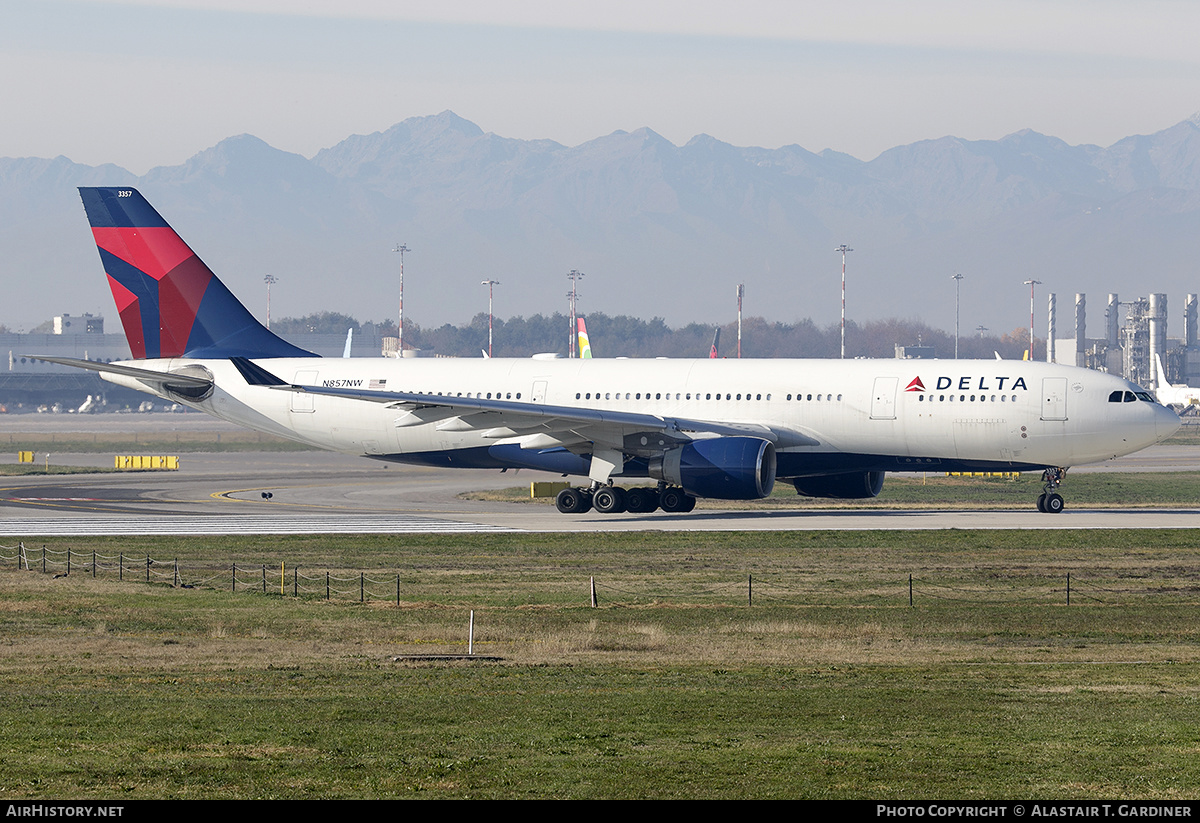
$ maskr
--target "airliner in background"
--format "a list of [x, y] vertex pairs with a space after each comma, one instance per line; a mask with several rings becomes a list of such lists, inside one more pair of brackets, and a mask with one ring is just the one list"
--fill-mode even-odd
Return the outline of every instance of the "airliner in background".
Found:
[[[134, 359], [113, 364], [58, 358], [43, 359], [97, 371], [107, 380], [186, 405], [234, 423], [330, 450], [387, 461], [475, 469], [530, 468], [586, 479], [557, 495], [561, 512], [689, 512], [698, 498], [757, 499], [770, 495], [778, 479], [790, 483], [800, 495], [828, 498], [876, 497], [888, 471], [1043, 471], [1044, 489], [1036, 504], [1043, 512], [1060, 512], [1065, 504], [1058, 488], [1068, 467], [1129, 454], [1167, 437], [1181, 425], [1177, 415], [1127, 380], [1080, 368], [1023, 361], [740, 359], [465, 359], [321, 358], [282, 340], [259, 323], [134, 188], [80, 188], [80, 193]], [[648, 477], [657, 483], [622, 486]]]
[[1157, 385], [1155, 396], [1159, 403], [1169, 406], [1177, 406], [1185, 408], [1200, 406], [1200, 388], [1192, 387], [1186, 384], [1172, 384], [1168, 381], [1166, 373], [1159, 355], [1155, 354]]

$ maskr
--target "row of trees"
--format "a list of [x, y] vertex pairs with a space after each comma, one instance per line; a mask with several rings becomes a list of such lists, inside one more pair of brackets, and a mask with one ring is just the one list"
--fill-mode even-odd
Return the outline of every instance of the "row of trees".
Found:
[[[585, 316], [594, 357], [708, 357], [716, 326], [691, 323], [672, 330], [660, 316], [647, 320], [624, 315], [610, 316], [598, 312]], [[794, 323], [770, 322], [758, 316], [743, 319], [741, 349], [744, 357], [794, 357], [815, 358], [838, 357], [840, 350], [840, 327], [837, 323], [821, 328], [808, 318]], [[922, 321], [891, 318], [858, 324], [847, 320], [846, 339], [848, 357], [893, 358], [896, 345], [932, 347], [940, 358], [954, 357], [955, 345], [953, 334], [932, 328]], [[525, 357], [538, 352], [566, 353], [571, 321], [564, 314], [493, 319], [494, 354], [498, 357]], [[449, 324], [427, 329], [406, 318], [404, 333], [405, 345], [447, 356], [478, 357], [488, 343], [488, 315], [481, 312], [463, 327]], [[352, 327], [357, 335], [396, 336], [395, 320], [362, 323], [347, 315], [330, 311], [299, 318], [284, 318], [272, 324], [272, 329], [282, 334], [322, 333], [343, 335]], [[1020, 359], [1028, 345], [1029, 329], [1019, 328], [1000, 336], [963, 336], [958, 342], [959, 356], [965, 359], [992, 359], [998, 352], [1004, 359]], [[720, 326], [720, 357], [737, 357], [737, 322]], [[1035, 338], [1035, 357], [1044, 357], [1044, 342]]]

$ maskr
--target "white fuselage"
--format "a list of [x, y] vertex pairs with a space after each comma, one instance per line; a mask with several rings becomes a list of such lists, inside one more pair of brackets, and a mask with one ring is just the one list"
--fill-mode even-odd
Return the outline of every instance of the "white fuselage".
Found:
[[[255, 361], [284, 381], [305, 386], [370, 389], [643, 414], [764, 427], [773, 433], [781, 477], [837, 472], [845, 465], [893, 471], [933, 468], [1065, 467], [1104, 460], [1137, 451], [1169, 435], [1180, 425], [1176, 414], [1154, 402], [1112, 402], [1137, 388], [1123, 379], [1091, 370], [1036, 362], [989, 360], [739, 360], [286, 358]], [[138, 360], [125, 365], [162, 372], [200, 364], [213, 374], [215, 387], [210, 397], [197, 401], [152, 389], [134, 377], [106, 374], [105, 379], [172, 399], [237, 424], [338, 452], [427, 463], [433, 455], [467, 454], [498, 445], [538, 446], [538, 432], [507, 426], [501, 413], [481, 425], [478, 416], [407, 408], [358, 399], [283, 391], [247, 384], [229, 360]], [[563, 442], [562, 426], [553, 435]]]

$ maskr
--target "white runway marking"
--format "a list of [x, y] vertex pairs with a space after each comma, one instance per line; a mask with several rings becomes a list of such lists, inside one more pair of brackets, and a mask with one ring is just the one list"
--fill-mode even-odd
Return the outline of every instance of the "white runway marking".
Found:
[[35, 518], [5, 518], [0, 521], [0, 533], [7, 537], [46, 536], [207, 535], [256, 534], [260, 535], [313, 534], [477, 533], [517, 532], [522, 530], [500, 526], [405, 515], [264, 517], [198, 516], [181, 515], [172, 517], [107, 516]]

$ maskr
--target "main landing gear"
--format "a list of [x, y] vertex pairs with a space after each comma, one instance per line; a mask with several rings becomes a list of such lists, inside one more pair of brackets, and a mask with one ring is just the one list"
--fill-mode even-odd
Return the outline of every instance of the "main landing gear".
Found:
[[1064, 498], [1056, 492], [1063, 480], [1067, 470], [1063, 468], [1047, 468], [1044, 472], [1042, 478], [1044, 490], [1037, 500], [1037, 507], [1040, 512], [1057, 514], [1061, 512], [1065, 505]]
[[556, 505], [559, 511], [566, 514], [582, 514], [593, 508], [600, 513], [650, 513], [660, 508], [668, 513], [686, 513], [695, 508], [696, 498], [686, 493], [682, 488], [665, 486], [659, 488], [637, 487], [626, 489], [609, 485], [600, 485], [592, 488], [571, 487], [559, 492], [556, 498]]

